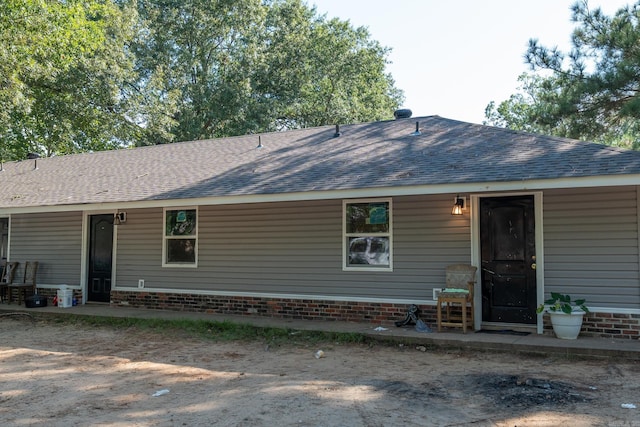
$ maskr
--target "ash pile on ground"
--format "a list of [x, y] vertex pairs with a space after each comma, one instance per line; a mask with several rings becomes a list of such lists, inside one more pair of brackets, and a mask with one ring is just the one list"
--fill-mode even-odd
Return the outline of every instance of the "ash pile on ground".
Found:
[[436, 382], [413, 385], [403, 381], [395, 381], [371, 379], [362, 383], [386, 394], [391, 398], [409, 401], [436, 402], [444, 402], [453, 400], [462, 395], [472, 397], [478, 401], [490, 401], [498, 407], [507, 408], [527, 408], [535, 406], [541, 406], [549, 408], [555, 408], [578, 403], [586, 403], [594, 399], [593, 395], [595, 388], [570, 384], [570, 383], [545, 379], [493, 373], [494, 374], [474, 374], [448, 377]]
[[551, 407], [555, 407], [578, 403], [591, 402], [593, 389], [586, 387], [573, 385], [569, 383], [544, 379], [523, 377], [512, 375], [481, 374], [483, 375], [471, 375], [466, 382], [472, 388], [472, 392], [486, 396], [492, 399], [497, 406], [512, 407], [529, 407], [534, 405]]

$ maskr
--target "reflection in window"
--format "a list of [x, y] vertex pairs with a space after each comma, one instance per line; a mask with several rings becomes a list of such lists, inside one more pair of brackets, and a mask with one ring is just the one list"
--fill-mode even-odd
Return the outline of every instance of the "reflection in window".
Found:
[[357, 237], [355, 238], [349, 238], [349, 265], [355, 264], [364, 265], [380, 265], [389, 266], [389, 239], [385, 237]]
[[167, 241], [167, 263], [195, 263], [195, 239], [172, 239]]
[[165, 209], [164, 228], [163, 266], [196, 266], [197, 262], [197, 209]]
[[391, 200], [377, 200], [373, 201], [344, 202], [345, 221], [344, 225], [345, 235], [345, 269], [360, 269], [367, 268], [391, 270]]

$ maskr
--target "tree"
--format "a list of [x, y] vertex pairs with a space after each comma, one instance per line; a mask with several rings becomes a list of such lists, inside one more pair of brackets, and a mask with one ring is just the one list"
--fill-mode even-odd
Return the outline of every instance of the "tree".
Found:
[[146, 129], [146, 139], [137, 144], [159, 143], [233, 135], [318, 125], [390, 118], [402, 99], [402, 93], [393, 86], [393, 80], [384, 71], [388, 50], [371, 40], [365, 28], [353, 29], [348, 23], [319, 16], [299, 0], [152, 0], [137, 3], [142, 27], [134, 49], [138, 59], [137, 68], [141, 76], [136, 89], [146, 101], [139, 119]]
[[485, 116], [491, 125], [517, 130], [535, 133], [552, 134], [559, 136], [568, 136], [569, 131], [564, 123], [556, 117], [560, 102], [558, 98], [560, 88], [556, 86], [558, 82], [552, 78], [544, 78], [535, 74], [524, 73], [517, 79], [521, 84], [518, 93], [512, 95], [506, 100], [497, 105], [492, 100], [485, 109]]
[[251, 71], [258, 59], [258, 41], [263, 31], [266, 8], [260, 0], [151, 0], [138, 2], [140, 28], [133, 50], [137, 58], [137, 69], [140, 78], [137, 82], [137, 89], [144, 101], [139, 117], [145, 138], [136, 142], [141, 145], [221, 136], [240, 132], [252, 101]]
[[385, 72], [389, 50], [370, 38], [369, 31], [365, 27], [353, 28], [347, 22], [316, 15], [315, 9], [308, 10], [298, 0], [275, 4], [268, 16], [269, 40], [264, 68], [259, 70], [256, 79], [263, 82], [263, 99], [278, 100], [273, 107], [276, 120], [271, 119], [270, 125], [279, 128], [302, 127], [379, 120], [392, 117], [392, 113], [400, 104], [403, 98], [402, 92], [395, 88], [393, 78]]
[[30, 152], [47, 155], [106, 149], [121, 146], [135, 129], [127, 124], [126, 116], [128, 107], [120, 89], [131, 76], [133, 62], [124, 48], [133, 24], [131, 12], [123, 10], [108, 1], [77, 1], [11, 0], [0, 5], [0, 88], [0, 137], [3, 143], [2, 159], [22, 159]]
[[367, 30], [321, 16], [298, 0], [5, 0], [0, 8], [0, 160], [21, 159], [29, 152], [50, 155], [234, 135], [318, 125], [383, 119], [390, 118], [403, 97], [386, 71], [388, 50], [371, 39]]
[[586, 0], [573, 4], [572, 9], [572, 21], [577, 24], [572, 36], [572, 49], [568, 54], [553, 48], [542, 47], [535, 38], [530, 41], [525, 57], [526, 61], [537, 74], [521, 76], [522, 92], [497, 105], [490, 103], [485, 113], [489, 123], [517, 129], [521, 129], [635, 148], [640, 147], [640, 51], [640, 3], [620, 9], [611, 17], [605, 15], [600, 9], [590, 10]]

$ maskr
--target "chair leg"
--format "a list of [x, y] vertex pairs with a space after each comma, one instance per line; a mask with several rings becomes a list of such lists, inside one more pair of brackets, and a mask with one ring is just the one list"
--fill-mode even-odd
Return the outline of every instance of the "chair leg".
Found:
[[466, 334], [467, 324], [467, 307], [466, 303], [462, 304], [461, 303], [462, 324], [463, 334]]

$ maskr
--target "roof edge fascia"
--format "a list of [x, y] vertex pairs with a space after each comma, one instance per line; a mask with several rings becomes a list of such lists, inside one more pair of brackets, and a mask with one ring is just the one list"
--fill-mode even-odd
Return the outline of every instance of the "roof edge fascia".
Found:
[[556, 189], [640, 185], [640, 173], [629, 175], [620, 175], [550, 179], [495, 182], [461, 183], [368, 188], [322, 191], [315, 191], [269, 194], [218, 196], [182, 199], [167, 199], [101, 203], [39, 206], [33, 206], [9, 208], [0, 208], [0, 215], [30, 213], [86, 211], [101, 211], [144, 208], [220, 205], [323, 200], [421, 195], [431, 195], [453, 193], [462, 193], [475, 194], [489, 192], [541, 190], [550, 189]]

